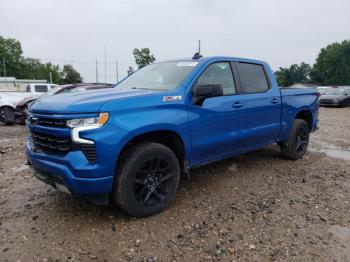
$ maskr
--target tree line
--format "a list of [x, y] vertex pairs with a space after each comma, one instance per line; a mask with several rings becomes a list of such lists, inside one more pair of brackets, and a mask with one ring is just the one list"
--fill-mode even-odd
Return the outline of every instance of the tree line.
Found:
[[321, 85], [350, 85], [350, 40], [345, 40], [340, 43], [333, 43], [324, 48], [321, 49], [314, 65], [312, 66], [306, 63], [294, 64], [287, 68], [280, 67], [275, 73], [276, 78], [279, 86], [290, 86], [297, 83]]
[[68, 64], [63, 66], [62, 69], [59, 65], [55, 65], [49, 62], [47, 63], [41, 63], [39, 59], [24, 57], [21, 45], [19, 41], [15, 39], [9, 38], [5, 38], [0, 35], [0, 76], [8, 76], [15, 77], [19, 79], [44, 79], [50, 82], [50, 74], [53, 83], [59, 84], [74, 83], [79, 83], [83, 80], [79, 72], [73, 68], [73, 66]]
[[[294, 64], [287, 68], [280, 67], [274, 74], [275, 74], [279, 86], [290, 86], [297, 83], [321, 85], [350, 85], [350, 40], [345, 40], [340, 43], [336, 42], [331, 44], [326, 47], [321, 49], [313, 67], [306, 63]], [[22, 55], [22, 50], [20, 42], [15, 39], [0, 37], [0, 62], [1, 66], [0, 73], [0, 77], [4, 74], [2, 69], [5, 63], [6, 76], [13, 76], [20, 79], [44, 79], [49, 80], [51, 74], [53, 82], [59, 84], [82, 82], [82, 78], [79, 72], [74, 69], [72, 65], [67, 64], [62, 67], [49, 63], [41, 63], [39, 59], [31, 58], [27, 58]], [[135, 61], [139, 68], [154, 62], [155, 58], [148, 48], [133, 49]], [[127, 74], [131, 74], [134, 70], [130, 67]]]

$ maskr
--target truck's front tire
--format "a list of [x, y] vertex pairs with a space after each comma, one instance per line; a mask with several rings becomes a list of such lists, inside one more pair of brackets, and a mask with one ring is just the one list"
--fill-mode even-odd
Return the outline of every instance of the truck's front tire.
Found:
[[308, 125], [305, 120], [299, 119], [295, 119], [291, 130], [289, 134], [288, 139], [286, 142], [282, 142], [280, 145], [282, 155], [287, 158], [294, 160], [301, 159], [304, 155], [306, 153], [309, 141], [309, 129]]
[[114, 184], [113, 197], [119, 207], [123, 209], [132, 216], [139, 217], [146, 217], [160, 212], [167, 208], [170, 202], [174, 198], [180, 177], [180, 169], [178, 160], [175, 154], [167, 147], [158, 143], [143, 143], [132, 147], [123, 154], [121, 161], [119, 161]]
[[0, 109], [0, 121], [6, 124], [7, 125], [12, 125], [14, 123], [15, 119], [15, 113], [13, 109], [10, 107], [6, 106], [1, 108]]

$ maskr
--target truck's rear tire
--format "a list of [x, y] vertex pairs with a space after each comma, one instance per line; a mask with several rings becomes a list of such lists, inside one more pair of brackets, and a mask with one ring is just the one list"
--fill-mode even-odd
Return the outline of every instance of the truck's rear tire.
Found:
[[287, 158], [294, 160], [301, 159], [304, 155], [306, 153], [309, 141], [309, 129], [308, 125], [305, 120], [299, 119], [295, 119], [291, 130], [289, 134], [288, 139], [286, 142], [282, 142], [280, 145], [282, 155]]
[[160, 212], [167, 208], [171, 200], [174, 198], [180, 177], [180, 169], [178, 160], [175, 154], [167, 147], [158, 143], [143, 143], [132, 147], [123, 155], [116, 172], [113, 193], [113, 197], [118, 206], [125, 210], [129, 214], [136, 217], [146, 217]]
[[15, 119], [15, 113], [13, 109], [7, 106], [0, 108], [0, 121], [6, 124], [7, 125], [12, 125], [14, 123]]

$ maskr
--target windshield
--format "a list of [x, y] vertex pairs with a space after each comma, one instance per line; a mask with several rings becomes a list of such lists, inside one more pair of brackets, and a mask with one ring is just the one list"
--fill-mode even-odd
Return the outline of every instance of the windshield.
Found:
[[181, 84], [193, 69], [198, 63], [190, 61], [184, 61], [178, 62], [164, 62], [152, 64], [144, 67], [127, 78], [115, 87], [122, 89], [139, 89], [160, 90], [164, 90], [166, 91], [174, 89], [180, 86]]
[[42, 95], [42, 97], [49, 96], [53, 95], [54, 94], [61, 89], [63, 88], [61, 86], [57, 86], [53, 88], [48, 91]]
[[328, 88], [324, 90], [323, 94], [326, 95], [343, 95], [347, 92], [343, 89], [337, 88]]

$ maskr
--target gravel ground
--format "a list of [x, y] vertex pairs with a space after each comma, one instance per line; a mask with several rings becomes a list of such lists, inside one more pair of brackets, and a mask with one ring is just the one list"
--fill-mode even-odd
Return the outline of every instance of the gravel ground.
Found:
[[27, 132], [24, 126], [0, 126], [0, 261], [185, 261], [350, 261], [350, 205], [349, 201], [350, 181], [350, 108], [320, 108], [320, 129], [311, 136], [310, 150], [303, 160], [289, 161], [280, 157], [278, 148], [273, 146], [205, 166], [196, 170], [189, 179], [182, 180], [176, 198], [165, 212], [145, 219], [135, 219], [113, 206], [103, 207], [94, 206], [85, 200], [72, 197], [56, 191], [34, 178], [25, 161], [23, 146]]

